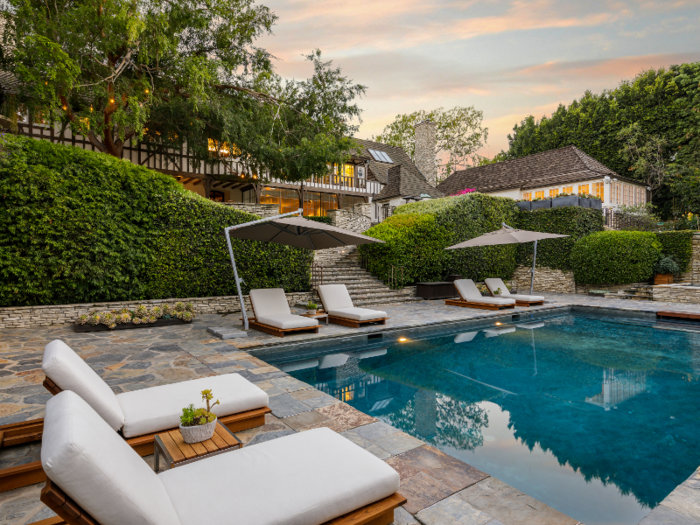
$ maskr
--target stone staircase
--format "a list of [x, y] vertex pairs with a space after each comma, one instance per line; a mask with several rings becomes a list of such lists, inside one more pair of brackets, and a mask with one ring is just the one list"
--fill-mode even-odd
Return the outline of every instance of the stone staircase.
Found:
[[356, 247], [348, 247], [344, 254], [340, 253], [334, 258], [325, 257], [320, 261], [323, 266], [323, 284], [345, 284], [356, 307], [368, 307], [372, 305], [378, 305], [392, 303], [401, 303], [414, 302], [420, 299], [413, 296], [414, 288], [410, 287], [400, 290], [393, 290], [361, 267]]
[[651, 285], [641, 284], [633, 284], [629, 288], [622, 291], [622, 293], [612, 294], [606, 296], [615, 299], [645, 300], [649, 301], [653, 301], [653, 289]]

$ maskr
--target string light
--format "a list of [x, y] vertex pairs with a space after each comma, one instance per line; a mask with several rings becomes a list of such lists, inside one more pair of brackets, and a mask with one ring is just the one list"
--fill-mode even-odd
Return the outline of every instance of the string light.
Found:
[[115, 99], [113, 98], [111, 98], [110, 101], [110, 103], [114, 104], [115, 103]]
[[149, 90], [147, 88], [145, 91], [146, 94], [149, 94]]
[[90, 112], [93, 112], [93, 107], [91, 104], [90, 108]]
[[64, 111], [67, 110], [67, 106], [65, 105], [62, 106], [62, 107]]

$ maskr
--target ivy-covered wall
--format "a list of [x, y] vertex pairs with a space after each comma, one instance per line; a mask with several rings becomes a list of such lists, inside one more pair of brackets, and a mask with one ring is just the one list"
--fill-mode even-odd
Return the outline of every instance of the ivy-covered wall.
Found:
[[661, 245], [664, 256], [670, 256], [678, 263], [681, 272], [685, 272], [689, 270], [693, 252], [692, 242], [694, 232], [690, 230], [684, 231], [676, 231], [660, 232], [656, 234]]
[[[231, 294], [233, 289], [233, 273], [228, 261], [223, 232], [223, 226], [251, 220], [254, 216], [218, 205], [184, 190], [173, 178], [107, 155], [24, 137], [4, 136], [0, 145], [0, 306], [22, 306], [129, 300], [156, 298]], [[308, 290], [312, 252], [245, 241], [236, 247], [241, 276], [246, 280], [246, 291], [252, 286], [282, 286], [289, 292]]]

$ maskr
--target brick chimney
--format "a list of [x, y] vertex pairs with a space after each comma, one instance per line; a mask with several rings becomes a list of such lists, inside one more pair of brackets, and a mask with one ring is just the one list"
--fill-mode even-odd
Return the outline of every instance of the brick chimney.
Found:
[[415, 125], [415, 164], [424, 176], [429, 184], [433, 186], [437, 185], [436, 146], [436, 124], [429, 120], [424, 120]]

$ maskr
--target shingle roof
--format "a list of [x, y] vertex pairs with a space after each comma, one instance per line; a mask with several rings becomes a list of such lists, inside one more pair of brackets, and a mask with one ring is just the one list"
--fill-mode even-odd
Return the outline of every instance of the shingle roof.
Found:
[[609, 176], [633, 183], [640, 184], [639, 182], [619, 176], [607, 167], [574, 146], [569, 146], [508, 161], [477, 167], [455, 172], [438, 186], [439, 190], [448, 195], [456, 193], [466, 188], [473, 188], [480, 192], [486, 193], [511, 189], [526, 189], [584, 181]]
[[[362, 149], [356, 154], [369, 158], [369, 171], [372, 177], [385, 185], [375, 200], [380, 199], [409, 196], [418, 196], [423, 193], [435, 198], [445, 196], [442, 192], [430, 185], [406, 152], [402, 148], [368, 140], [355, 139], [360, 145]], [[369, 153], [369, 149], [383, 151], [392, 159], [392, 163], [378, 161]], [[397, 180], [392, 184], [388, 172], [395, 168], [399, 168], [394, 170]]]

